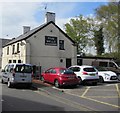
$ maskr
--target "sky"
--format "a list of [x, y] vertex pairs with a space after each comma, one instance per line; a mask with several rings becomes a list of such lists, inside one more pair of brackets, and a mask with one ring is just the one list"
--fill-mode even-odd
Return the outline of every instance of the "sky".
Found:
[[[32, 29], [41, 25], [45, 23], [45, 14], [47, 11], [50, 12], [54, 12], [56, 15], [56, 23], [60, 28], [64, 30], [64, 24], [69, 22], [71, 18], [74, 18], [80, 15], [81, 14], [84, 16], [93, 16], [95, 15], [95, 11], [94, 10], [102, 5], [106, 5], [107, 3], [106, 1], [102, 0], [103, 1], [91, 0], [95, 2], [88, 1], [84, 2], [82, 2], [86, 0], [80, 1], [74, 0], [75, 2], [68, 2], [72, 0], [66, 0], [66, 2], [62, 2], [62, 0], [58, 2], [59, 1], [54, 0], [54, 2], [47, 1], [47, 0], [44, 2], [34, 0], [34, 2], [30, 0], [21, 0], [21, 2], [18, 2], [14, 0], [9, 0], [9, 3], [7, 0], [3, 0], [5, 1], [0, 2], [0, 38], [8, 38], [10, 39], [15, 38], [22, 34], [23, 32], [23, 26], [30, 26], [31, 28]], [[45, 9], [46, 5], [47, 7], [45, 11]]]

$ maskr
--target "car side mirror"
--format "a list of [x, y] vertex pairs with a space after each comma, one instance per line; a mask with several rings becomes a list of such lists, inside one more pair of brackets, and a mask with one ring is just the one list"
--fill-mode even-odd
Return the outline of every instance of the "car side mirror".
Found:
[[11, 67], [10, 72], [13, 72], [14, 69], [12, 68]]
[[1, 72], [5, 72], [5, 70], [3, 68]]

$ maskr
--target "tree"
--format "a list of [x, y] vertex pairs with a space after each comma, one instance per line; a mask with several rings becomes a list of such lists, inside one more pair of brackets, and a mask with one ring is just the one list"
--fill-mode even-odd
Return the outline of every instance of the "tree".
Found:
[[76, 42], [77, 46], [77, 53], [83, 53], [86, 51], [84, 51], [88, 41], [88, 33], [90, 28], [90, 24], [88, 22], [86, 17], [86, 19], [81, 15], [78, 17], [70, 20], [70, 23], [66, 23], [65, 26], [66, 33]]
[[96, 29], [94, 32], [94, 38], [93, 38], [97, 52], [97, 55], [102, 55], [103, 52], [104, 54], [104, 40], [103, 31], [102, 33], [103, 28], [102, 27], [97, 31]]
[[109, 48], [109, 52], [111, 53], [112, 52], [119, 52], [120, 55], [120, 46], [119, 48], [120, 44], [119, 37], [120, 37], [119, 35], [120, 29], [119, 24], [118, 24], [120, 20], [119, 21], [120, 17], [120, 12], [118, 11], [120, 11], [119, 7], [120, 7], [118, 2], [116, 2], [116, 0], [113, 1], [115, 2], [111, 2], [107, 4], [109, 5], [104, 5], [99, 7], [99, 8], [96, 9], [96, 14], [98, 19], [101, 21], [104, 28], [104, 32], [105, 40]]

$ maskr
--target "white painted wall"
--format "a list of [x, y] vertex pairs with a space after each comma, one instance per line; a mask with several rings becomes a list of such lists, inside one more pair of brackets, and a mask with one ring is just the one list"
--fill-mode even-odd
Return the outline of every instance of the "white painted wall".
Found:
[[[50, 24], [50, 25], [46, 27], [32, 36], [29, 40], [31, 48], [30, 52], [31, 54], [31, 58], [30, 58], [31, 63], [37, 65], [41, 65], [43, 70], [44, 70], [51, 67], [57, 67], [61, 66], [62, 67], [66, 67], [66, 58], [71, 58], [72, 60], [72, 65], [77, 64], [77, 60], [76, 47], [72, 45], [73, 43], [67, 38], [52, 24]], [[51, 46], [45, 45], [45, 36], [52, 36], [57, 37], [58, 41], [57, 39], [58, 42], [57, 46]], [[59, 50], [59, 40], [64, 40], [64, 42], [65, 50]], [[61, 64], [60, 59], [63, 59], [63, 61]], [[49, 31], [53, 30], [52, 31], [52, 32]]]
[[[66, 67], [66, 58], [71, 58], [72, 62], [72, 65], [76, 65], [77, 63], [77, 57], [76, 48], [70, 40], [66, 37], [52, 24], [52, 23], [45, 27], [41, 30], [33, 35], [25, 41], [15, 43], [15, 47], [17, 51], [17, 43], [21, 43], [20, 48], [20, 53], [13, 55], [12, 52], [12, 45], [9, 45], [10, 52], [8, 56], [7, 53], [7, 46], [3, 48], [3, 53], [2, 68], [7, 64], [9, 60], [17, 60], [21, 59], [23, 63], [30, 63], [35, 65], [39, 65], [42, 66], [42, 71], [43, 71], [48, 68], [53, 67]], [[45, 36], [52, 36], [57, 37], [57, 46], [51, 46], [45, 45]], [[65, 50], [59, 50], [59, 40], [64, 40], [64, 46]], [[63, 62], [60, 62], [60, 59], [63, 59]], [[52, 29], [52, 33], [51, 31]]]

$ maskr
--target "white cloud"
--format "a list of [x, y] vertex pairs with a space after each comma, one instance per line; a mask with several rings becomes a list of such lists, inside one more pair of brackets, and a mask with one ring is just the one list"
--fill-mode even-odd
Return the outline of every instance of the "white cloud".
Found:
[[69, 22], [72, 17], [70, 18], [57, 18], [56, 20], [56, 24], [64, 31], [65, 31], [64, 27], [66, 26], [63, 26], [67, 23], [69, 23]]
[[39, 24], [40, 26], [40, 23], [36, 22], [35, 17], [36, 10], [43, 10], [43, 6], [42, 3], [27, 3], [23, 2], [25, 3], [2, 3], [2, 9], [0, 9], [0, 12], [2, 12], [2, 15], [0, 15], [0, 18], [2, 18], [2, 23], [0, 19], [0, 26], [2, 26], [2, 36], [0, 33], [0, 37], [4, 38], [7, 35], [11, 38], [15, 37], [21, 34], [22, 32], [22, 26], [27, 25], [32, 26], [30, 27], [34, 27], [38, 25]]
[[[13, 38], [18, 36], [22, 34], [22, 30], [23, 30], [22, 26], [31, 26], [31, 30], [32, 29], [39, 26], [39, 25], [43, 24], [44, 20], [44, 18], [45, 18], [43, 12], [44, 14], [44, 10], [45, 4], [36, 2], [31, 2], [33, 3], [29, 2], [30, 3], [26, 2], [19, 2], [21, 3], [13, 2], [10, 2], [6, 3], [2, 3], [2, 9], [0, 9], [0, 11], [2, 15], [0, 15], [0, 19], [2, 18], [2, 20], [0, 20], [0, 27], [1, 26], [3, 27], [0, 30], [1, 31], [3, 31], [0, 34], [0, 38]], [[56, 24], [61, 28], [62, 28], [63, 31], [64, 29], [64, 24], [68, 22], [72, 18], [61, 18], [63, 17], [58, 18], [62, 12], [57, 11], [56, 18]], [[68, 14], [68, 11], [72, 9], [72, 7], [74, 7], [75, 6], [71, 4], [71, 9], [69, 8], [63, 8], [65, 9], [64, 14], [64, 16], [67, 12]], [[40, 14], [44, 17], [39, 17], [36, 18], [40, 21], [38, 22], [36, 19], [35, 14], [37, 13], [38, 16], [40, 12], [41, 13], [43, 14]], [[41, 20], [37, 18], [42, 18]], [[59, 9], [61, 8], [60, 6]]]

